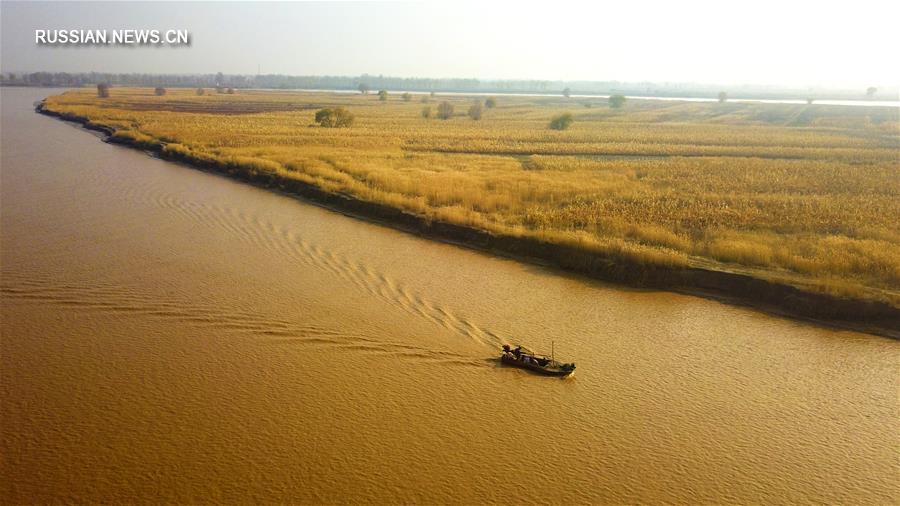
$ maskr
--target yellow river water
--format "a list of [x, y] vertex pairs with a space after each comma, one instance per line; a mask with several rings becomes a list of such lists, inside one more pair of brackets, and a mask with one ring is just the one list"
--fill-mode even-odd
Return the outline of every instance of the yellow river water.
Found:
[[[79, 502], [508, 503], [900, 503], [900, 343], [885, 338], [815, 326], [692, 296], [626, 289], [426, 240], [101, 141], [88, 131], [32, 112], [32, 103], [54, 91], [3, 88], [0, 193], [2, 488], [2, 503]], [[558, 359], [578, 362], [575, 377], [561, 381], [499, 366], [495, 359], [500, 343], [520, 342], [547, 353], [554, 341]]]

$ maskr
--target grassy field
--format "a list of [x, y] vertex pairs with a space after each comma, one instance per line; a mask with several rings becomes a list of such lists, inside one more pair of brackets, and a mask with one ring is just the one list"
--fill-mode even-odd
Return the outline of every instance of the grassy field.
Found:
[[[838, 106], [630, 101], [620, 110], [609, 108], [605, 99], [550, 97], [496, 97], [497, 107], [486, 108], [477, 122], [465, 115], [474, 97], [413, 95], [408, 101], [393, 93], [383, 102], [376, 95], [243, 91], [231, 95], [170, 89], [161, 97], [149, 89], [112, 89], [110, 98], [98, 98], [94, 90], [79, 90], [46, 99], [49, 110], [82, 116], [115, 129], [117, 135], [198, 160], [305, 181], [328, 191], [395, 207], [433, 219], [509, 235], [538, 237], [642, 265], [685, 265], [744, 273], [822, 292], [900, 304], [900, 120], [897, 109]], [[341, 105], [356, 116], [351, 128], [322, 128], [313, 124], [316, 110]], [[567, 111], [576, 119], [568, 131], [549, 130], [549, 119]], [[455, 115], [446, 121], [434, 113], [442, 100], [455, 105]], [[423, 118], [422, 108], [431, 107], [431, 118]]]

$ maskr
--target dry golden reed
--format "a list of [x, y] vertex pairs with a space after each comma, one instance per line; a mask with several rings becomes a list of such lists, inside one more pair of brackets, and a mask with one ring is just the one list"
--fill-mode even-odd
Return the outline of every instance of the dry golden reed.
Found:
[[[109, 98], [98, 98], [93, 90], [75, 91], [47, 99], [48, 109], [79, 115], [115, 129], [116, 135], [198, 160], [300, 180], [330, 191], [384, 204], [432, 218], [503, 234], [528, 235], [646, 264], [689, 265], [744, 272], [840, 294], [900, 303], [900, 128], [897, 109], [811, 105], [630, 101], [623, 110], [608, 109], [603, 101], [557, 97], [498, 97], [476, 122], [465, 114], [473, 97], [437, 96], [455, 106], [455, 115], [447, 120], [423, 117], [420, 103], [392, 95], [382, 102], [375, 95], [257, 91], [197, 96], [194, 90], [171, 89], [162, 97], [148, 89], [112, 89]], [[325, 107], [345, 107], [357, 118], [351, 128], [335, 129], [315, 127], [314, 112]], [[571, 128], [562, 131], [548, 129], [550, 118], [568, 112], [575, 118]]]

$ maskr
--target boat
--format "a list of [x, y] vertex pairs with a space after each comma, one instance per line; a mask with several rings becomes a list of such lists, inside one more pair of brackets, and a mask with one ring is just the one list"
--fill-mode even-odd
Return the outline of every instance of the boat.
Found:
[[511, 366], [529, 370], [544, 375], [562, 377], [571, 375], [576, 368], [574, 363], [561, 363], [556, 361], [552, 354], [550, 357], [537, 354], [521, 346], [517, 346], [514, 348], [507, 344], [502, 346], [501, 363]]

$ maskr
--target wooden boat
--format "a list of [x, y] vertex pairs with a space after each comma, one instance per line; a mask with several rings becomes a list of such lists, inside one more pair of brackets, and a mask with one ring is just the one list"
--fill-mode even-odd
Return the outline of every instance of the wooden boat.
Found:
[[543, 375], [563, 377], [572, 374], [575, 369], [575, 363], [563, 363], [557, 362], [554, 358], [536, 354], [526, 348], [519, 346], [512, 348], [508, 345], [502, 346], [501, 362], [506, 365], [526, 369]]

